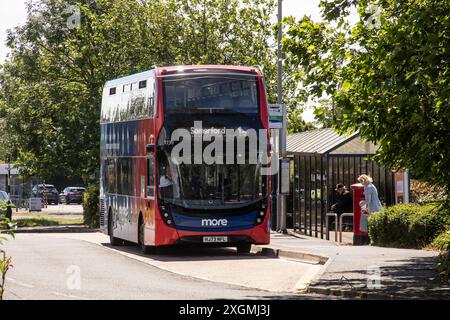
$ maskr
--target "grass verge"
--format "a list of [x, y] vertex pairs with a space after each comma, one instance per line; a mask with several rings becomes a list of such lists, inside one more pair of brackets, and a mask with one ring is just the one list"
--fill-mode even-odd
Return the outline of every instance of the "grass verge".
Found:
[[18, 219], [14, 221], [20, 229], [20, 227], [30, 227], [49, 226], [53, 226], [74, 225], [83, 225], [84, 223], [82, 218], [76, 219], [53, 218], [50, 219], [46, 218], [21, 218], [23, 219]]

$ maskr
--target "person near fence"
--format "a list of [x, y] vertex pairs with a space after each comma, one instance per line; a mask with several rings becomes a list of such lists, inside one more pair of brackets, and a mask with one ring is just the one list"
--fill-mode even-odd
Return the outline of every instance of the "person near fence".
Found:
[[[331, 210], [335, 212], [337, 214], [338, 218], [339, 219], [342, 214], [345, 213], [349, 213], [353, 212], [353, 199], [352, 195], [347, 189], [344, 184], [340, 183], [339, 182], [336, 186], [335, 193], [336, 191], [335, 198], [335, 203], [331, 206]], [[337, 221], [335, 223], [337, 226]]]
[[5, 215], [8, 220], [9, 218], [9, 221], [12, 221], [12, 204], [10, 200], [7, 200], [6, 205], [6, 213]]
[[331, 206], [331, 210], [332, 210], [337, 213], [337, 214], [339, 218], [342, 213], [349, 212], [353, 212], [353, 199], [352, 195], [347, 189], [344, 184], [340, 183], [336, 185], [336, 190], [335, 203]]
[[364, 186], [365, 201], [367, 206], [367, 210], [369, 214], [375, 212], [380, 211], [380, 210], [382, 206], [378, 196], [378, 192], [377, 189], [373, 183], [373, 179], [370, 176], [366, 175], [362, 175], [358, 177], [358, 181]]

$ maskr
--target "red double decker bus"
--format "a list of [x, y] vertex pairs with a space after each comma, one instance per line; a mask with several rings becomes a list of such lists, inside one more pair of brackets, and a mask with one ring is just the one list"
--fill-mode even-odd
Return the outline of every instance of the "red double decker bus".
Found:
[[107, 82], [103, 92], [101, 116], [100, 224], [104, 233], [108, 234], [112, 245], [120, 245], [124, 240], [137, 243], [145, 253], [151, 252], [155, 247], [178, 244], [192, 244], [237, 247], [238, 252], [249, 252], [252, 244], [268, 244], [270, 237], [269, 176], [264, 172], [265, 166], [261, 153], [268, 152], [269, 130], [267, 100], [263, 76], [257, 68], [230, 66], [173, 66], [154, 69]]

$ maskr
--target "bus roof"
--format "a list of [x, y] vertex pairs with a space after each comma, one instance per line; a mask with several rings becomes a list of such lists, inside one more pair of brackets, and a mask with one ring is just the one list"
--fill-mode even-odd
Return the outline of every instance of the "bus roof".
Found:
[[147, 79], [153, 75], [154, 73], [154, 69], [146, 71], [139, 73], [138, 73], [123, 77], [112, 80], [106, 82], [105, 87], [113, 87], [122, 84], [135, 82]]
[[130, 83], [139, 81], [147, 79], [154, 75], [156, 69], [159, 75], [167, 73], [172, 73], [184, 71], [201, 71], [205, 70], [218, 71], [233, 71], [238, 72], [251, 73], [261, 75], [261, 73], [258, 67], [231, 66], [229, 65], [178, 65], [180, 66], [175, 66], [159, 67], [146, 71], [115, 79], [106, 82], [105, 87], [112, 87], [126, 83]]
[[259, 75], [259, 68], [257, 67], [234, 66], [226, 65], [181, 65], [179, 66], [172, 66], [157, 68], [160, 69], [162, 73], [163, 72], [172, 72], [184, 70], [182, 71], [206, 70], [215, 70], [232, 71], [243, 72], [254, 73], [258, 73]]

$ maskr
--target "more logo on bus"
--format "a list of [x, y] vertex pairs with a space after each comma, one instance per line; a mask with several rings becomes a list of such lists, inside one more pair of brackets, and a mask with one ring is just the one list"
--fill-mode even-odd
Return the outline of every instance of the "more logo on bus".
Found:
[[202, 219], [201, 223], [202, 227], [211, 227], [227, 226], [228, 224], [228, 220], [226, 219]]

